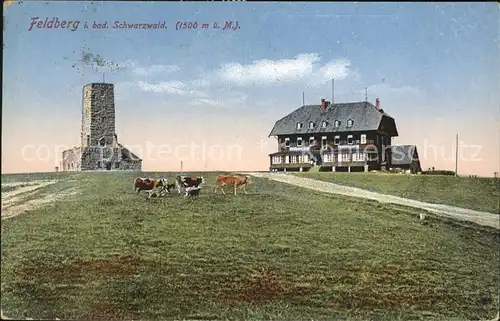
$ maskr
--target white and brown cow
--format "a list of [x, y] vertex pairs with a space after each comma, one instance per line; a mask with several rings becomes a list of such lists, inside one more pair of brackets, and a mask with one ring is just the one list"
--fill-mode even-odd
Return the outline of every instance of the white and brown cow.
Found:
[[184, 193], [186, 193], [186, 189], [194, 187], [195, 188], [201, 188], [200, 186], [206, 182], [203, 177], [180, 176], [176, 177], [175, 183], [179, 194]]
[[161, 190], [166, 190], [168, 193], [172, 187], [171, 184], [169, 185], [166, 178], [162, 179], [140, 178], [139, 177], [134, 180], [134, 187], [137, 194], [144, 190], [149, 191], [153, 191], [157, 188]]

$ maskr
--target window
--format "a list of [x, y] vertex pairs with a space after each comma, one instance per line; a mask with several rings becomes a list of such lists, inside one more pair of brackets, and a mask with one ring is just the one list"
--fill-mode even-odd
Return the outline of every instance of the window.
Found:
[[324, 156], [324, 162], [333, 162], [334, 160], [334, 155], [330, 153], [326, 154]]
[[119, 168], [120, 163], [118, 162], [115, 163], [115, 168]]
[[314, 129], [315, 124], [313, 123], [315, 122], [309, 122], [309, 129]]
[[322, 126], [320, 127], [325, 128], [327, 127], [327, 121], [322, 121]]
[[356, 162], [356, 161], [360, 162], [365, 160], [365, 154], [358, 152], [357, 153], [353, 153], [353, 161]]
[[340, 143], [340, 136], [335, 136], [334, 139], [334, 145], [339, 145]]
[[298, 129], [302, 129], [303, 125], [302, 123], [298, 122], [297, 125], [296, 129], [297, 128]]
[[290, 139], [289, 138], [285, 138], [285, 147], [289, 147], [290, 145]]
[[106, 146], [105, 139], [103, 136], [99, 141], [99, 146], [104, 147]]
[[347, 122], [347, 127], [349, 128], [353, 126], [353, 120], [349, 119]]
[[360, 143], [362, 144], [366, 144], [366, 134], [362, 134], [360, 138]]
[[297, 140], [297, 146], [300, 147], [303, 145], [303, 142], [301, 137], [298, 137]]
[[99, 160], [97, 163], [97, 168], [101, 168], [101, 163]]
[[353, 135], [348, 135], [347, 142], [350, 146], [351, 145], [353, 144]]
[[314, 145], [315, 141], [314, 137], [310, 137], [309, 140], [309, 145]]
[[90, 135], [86, 135], [87, 145], [88, 146], [90, 146]]
[[339, 120], [335, 120], [334, 123], [334, 127], [336, 128], [340, 127], [341, 122]]
[[348, 162], [350, 157], [348, 156], [350, 156], [349, 153], [342, 153], [340, 158], [342, 162]]
[[325, 148], [326, 150], [327, 144], [327, 137], [325, 136], [323, 136], [321, 140], [321, 144], [324, 150]]

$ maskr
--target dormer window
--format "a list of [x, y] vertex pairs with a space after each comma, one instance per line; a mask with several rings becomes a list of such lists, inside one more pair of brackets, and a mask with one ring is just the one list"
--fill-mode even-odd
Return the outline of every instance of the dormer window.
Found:
[[335, 120], [334, 123], [334, 127], [336, 128], [340, 127], [341, 122], [339, 120]]
[[347, 127], [349, 128], [353, 126], [353, 120], [349, 119], [347, 122]]
[[327, 126], [327, 121], [322, 121], [322, 125], [321, 126], [322, 128], [326, 128]]
[[314, 129], [315, 124], [313, 123], [315, 122], [309, 122], [309, 129]]
[[296, 128], [298, 129], [302, 129], [303, 128], [303, 124], [299, 122], [298, 121]]

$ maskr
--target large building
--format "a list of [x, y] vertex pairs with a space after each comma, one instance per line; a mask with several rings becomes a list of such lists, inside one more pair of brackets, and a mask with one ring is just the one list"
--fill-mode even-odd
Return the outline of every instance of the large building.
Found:
[[[331, 104], [323, 99], [320, 105], [306, 105], [299, 108], [277, 121], [269, 135], [277, 138], [278, 146], [277, 152], [270, 154], [270, 171], [307, 171], [314, 167], [321, 171], [366, 171], [392, 168], [391, 142], [393, 137], [398, 136], [395, 120], [381, 108], [377, 98], [376, 105], [366, 101], [359, 102]], [[412, 171], [419, 171], [419, 164], [412, 167]]]
[[140, 171], [142, 168], [142, 160], [119, 143], [117, 137], [115, 130], [115, 118], [114, 85], [105, 83], [92, 83], [83, 86], [82, 109], [81, 138], [81, 146], [63, 151], [60, 169], [64, 171], [82, 171], [105, 170], [129, 170]]

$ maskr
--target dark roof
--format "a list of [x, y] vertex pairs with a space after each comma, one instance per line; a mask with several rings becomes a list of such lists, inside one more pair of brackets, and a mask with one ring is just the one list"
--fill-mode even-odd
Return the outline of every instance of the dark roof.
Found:
[[305, 155], [310, 153], [306, 150], [302, 150], [300, 151], [283, 151], [275, 152], [268, 155], [271, 156], [276, 156], [293, 155]]
[[122, 155], [122, 158], [126, 160], [139, 160], [143, 161], [139, 157], [126, 148], [121, 144], [117, 144], [120, 146]]
[[391, 145], [392, 160], [392, 164], [395, 165], [408, 165], [412, 163], [412, 161], [419, 161], [418, 156], [417, 147], [414, 145], [393, 145], [392, 147]]
[[[353, 102], [351, 103], [345, 103], [333, 104], [328, 107], [326, 111], [322, 110], [321, 105], [306, 105], [299, 108], [276, 122], [269, 136], [296, 134], [319, 133], [329, 132], [360, 131], [377, 130], [384, 115], [392, 119], [389, 115], [382, 111], [372, 104], [368, 102]], [[339, 127], [335, 128], [334, 125], [335, 119], [341, 122]], [[352, 127], [348, 128], [347, 125], [349, 118], [353, 121]], [[309, 124], [311, 121], [315, 123], [314, 129], [309, 129]], [[303, 123], [302, 129], [297, 129], [297, 122]], [[327, 121], [326, 129], [321, 127], [323, 121]]]

